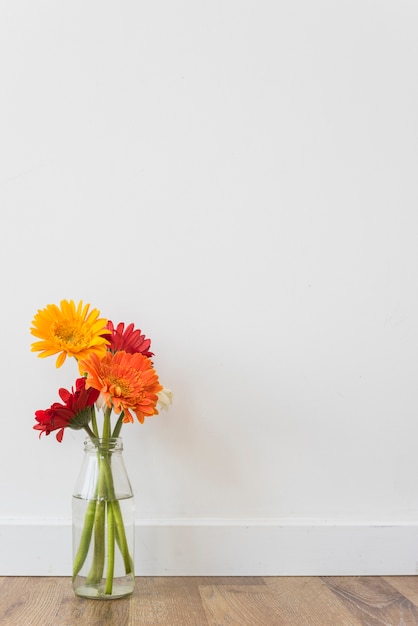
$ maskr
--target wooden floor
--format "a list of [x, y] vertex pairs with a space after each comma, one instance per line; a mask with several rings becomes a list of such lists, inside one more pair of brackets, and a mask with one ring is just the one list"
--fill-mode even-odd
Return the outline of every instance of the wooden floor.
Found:
[[70, 578], [34, 577], [0, 577], [0, 626], [238, 626], [358, 626], [406, 626], [418, 624], [418, 577], [200, 577], [137, 577], [135, 593], [129, 598], [111, 601], [84, 600], [73, 596]]

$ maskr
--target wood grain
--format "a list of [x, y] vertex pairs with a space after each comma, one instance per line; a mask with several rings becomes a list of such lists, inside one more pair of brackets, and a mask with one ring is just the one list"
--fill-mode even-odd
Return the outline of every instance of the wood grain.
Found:
[[417, 606], [385, 580], [379, 577], [352, 577], [348, 578], [330, 577], [324, 577], [323, 580], [336, 596], [340, 598], [347, 608], [360, 619], [362, 624], [370, 626], [390, 626], [418, 624], [418, 610]]
[[404, 596], [410, 600], [414, 605], [418, 606], [418, 576], [385, 576], [384, 579], [396, 589]]
[[253, 626], [257, 624], [268, 626], [287, 624], [282, 613], [281, 605], [264, 584], [254, 585], [225, 585], [214, 584], [199, 587], [209, 626], [219, 626], [223, 624], [230, 626]]
[[270, 591], [274, 594], [282, 609], [282, 613], [286, 619], [282, 624], [296, 624], [306, 626], [316, 625], [327, 626], [361, 626], [362, 622], [346, 608], [344, 604], [327, 586], [319, 577], [273, 577], [264, 579]]
[[126, 599], [107, 601], [81, 599], [74, 596], [69, 578], [35, 577], [0, 577], [0, 626], [263, 626], [403, 626], [418, 625], [418, 577], [345, 577], [137, 577], [135, 593]]
[[165, 577], [138, 578], [137, 585], [137, 590], [138, 601], [134, 603], [134, 624], [157, 626], [171, 626], [181, 624], [185, 626], [207, 625], [206, 615], [199, 595], [198, 586], [193, 578], [183, 577], [177, 577], [173, 580]]

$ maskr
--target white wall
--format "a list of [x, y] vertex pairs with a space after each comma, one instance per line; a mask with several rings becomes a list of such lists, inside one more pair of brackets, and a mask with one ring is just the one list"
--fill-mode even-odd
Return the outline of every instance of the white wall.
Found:
[[[286, 1], [79, 2], [17, 1], [2, 3], [0, 26], [0, 228], [2, 358], [3, 444], [0, 457], [2, 548], [16, 554], [5, 529], [18, 522], [36, 545], [33, 523], [70, 523], [72, 489], [81, 460], [83, 435], [68, 430], [61, 445], [52, 436], [39, 440], [32, 429], [34, 412], [57, 400], [57, 388], [71, 386], [77, 373], [73, 361], [56, 371], [53, 359], [41, 360], [30, 352], [30, 323], [37, 309], [63, 298], [87, 301], [113, 321], [135, 322], [151, 339], [161, 381], [174, 390], [175, 402], [169, 413], [124, 428], [126, 461], [137, 499], [138, 524], [211, 524], [316, 526], [333, 524], [416, 528], [418, 520], [417, 261], [418, 59], [418, 4], [412, 0]], [[382, 557], [381, 569], [410, 574], [418, 559], [417, 530], [407, 549], [411, 562], [397, 560], [396, 540], [388, 562]], [[244, 573], [258, 570], [252, 561], [241, 566]], [[52, 555], [47, 571], [60, 571]], [[306, 571], [302, 554], [298, 574]]]

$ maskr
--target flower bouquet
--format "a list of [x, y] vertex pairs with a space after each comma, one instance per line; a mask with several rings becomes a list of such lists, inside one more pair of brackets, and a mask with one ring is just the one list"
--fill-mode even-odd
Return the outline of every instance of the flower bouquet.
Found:
[[[40, 339], [32, 344], [32, 351], [42, 358], [58, 354], [55, 367], [61, 367], [67, 357], [74, 357], [78, 366], [78, 375], [70, 391], [61, 387], [58, 392], [62, 402], [54, 402], [48, 409], [35, 411], [35, 429], [47, 435], [56, 430], [56, 439], [61, 442], [66, 428], [86, 431], [85, 449], [86, 455], [76, 489], [73, 510], [73, 586], [76, 594], [87, 597], [113, 598], [132, 593], [134, 584], [133, 545], [134, 521], [133, 496], [121, 455], [122, 447], [120, 436], [123, 423], [134, 422], [134, 415], [142, 425], [146, 417], [157, 414], [159, 408], [167, 409], [171, 402], [172, 393], [161, 385], [153, 365], [149, 339], [131, 324], [120, 323], [115, 326], [111, 321], [101, 318], [99, 311], [80, 301], [77, 307], [73, 301], [62, 300], [59, 307], [51, 303], [37, 313], [32, 321], [31, 334]], [[123, 573], [115, 571], [123, 567]]]

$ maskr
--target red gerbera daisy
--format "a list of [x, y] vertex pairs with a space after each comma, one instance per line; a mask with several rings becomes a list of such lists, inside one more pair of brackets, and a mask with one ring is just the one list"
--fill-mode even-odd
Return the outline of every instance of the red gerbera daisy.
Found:
[[140, 329], [134, 329], [134, 324], [132, 323], [127, 326], [122, 322], [115, 327], [112, 321], [108, 321], [106, 328], [110, 331], [110, 335], [103, 336], [110, 342], [107, 348], [110, 352], [124, 351], [128, 353], [140, 353], [147, 357], [151, 357], [155, 355], [149, 351], [151, 340], [146, 338]]
[[100, 392], [92, 388], [86, 389], [85, 384], [85, 378], [79, 378], [71, 392], [63, 388], [59, 389], [59, 395], [65, 404], [57, 403], [52, 404], [49, 409], [36, 411], [35, 418], [38, 423], [33, 428], [40, 431], [40, 436], [44, 433], [48, 436], [53, 430], [58, 430], [56, 437], [59, 442], [62, 441], [65, 427], [69, 427], [77, 430], [82, 428], [88, 424], [91, 418], [91, 413], [90, 409], [96, 401]]

